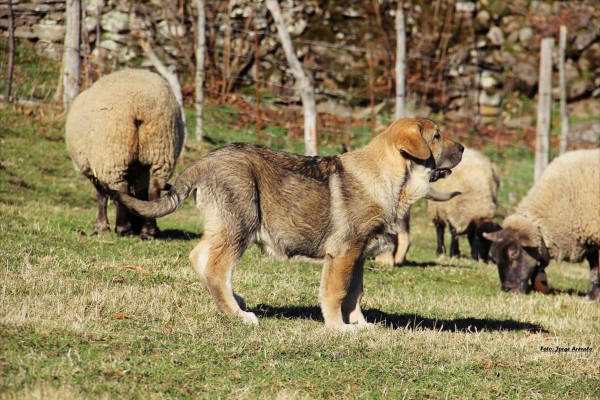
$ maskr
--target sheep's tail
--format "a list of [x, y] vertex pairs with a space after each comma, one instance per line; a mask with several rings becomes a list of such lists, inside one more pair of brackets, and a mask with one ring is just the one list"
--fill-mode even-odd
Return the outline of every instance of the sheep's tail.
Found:
[[191, 167], [189, 168], [180, 175], [165, 196], [153, 201], [147, 201], [141, 200], [124, 193], [112, 190], [108, 190], [105, 192], [109, 197], [125, 206], [129, 210], [143, 217], [150, 218], [160, 218], [173, 212], [181, 205], [194, 189], [197, 183], [193, 179], [196, 175]]
[[463, 194], [462, 193], [458, 191], [450, 192], [440, 192], [434, 188], [430, 188], [428, 192], [425, 196], [428, 200], [443, 202], [447, 201], [461, 194]]

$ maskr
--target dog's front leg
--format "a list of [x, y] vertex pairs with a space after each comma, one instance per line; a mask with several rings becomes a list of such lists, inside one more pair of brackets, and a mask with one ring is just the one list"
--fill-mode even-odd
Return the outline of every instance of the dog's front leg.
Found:
[[342, 315], [344, 322], [357, 326], [359, 328], [370, 327], [374, 325], [366, 321], [362, 313], [360, 306], [360, 301], [363, 295], [363, 277], [365, 260], [361, 258], [355, 262], [352, 273], [352, 277], [348, 291], [346, 296], [342, 303]]
[[[350, 250], [338, 256], [326, 255], [322, 274], [320, 296], [321, 307], [326, 326], [342, 330], [354, 330], [359, 324], [366, 325], [358, 304], [362, 295], [362, 281], [364, 260], [359, 260], [360, 253], [358, 249], [350, 249]], [[356, 325], [347, 323], [356, 321]]]

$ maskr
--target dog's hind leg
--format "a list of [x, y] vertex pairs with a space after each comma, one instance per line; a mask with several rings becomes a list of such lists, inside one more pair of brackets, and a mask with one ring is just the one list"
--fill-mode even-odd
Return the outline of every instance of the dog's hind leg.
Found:
[[326, 326], [342, 330], [353, 330], [357, 327], [346, 323], [351, 313], [358, 322], [358, 315], [362, 316], [360, 308], [356, 309], [362, 293], [362, 279], [360, 279], [360, 283], [354, 285], [353, 290], [350, 295], [350, 289], [354, 280], [358, 281], [362, 276], [362, 272], [355, 275], [354, 268], [358, 261], [358, 250], [354, 249], [350, 249], [347, 253], [334, 257], [329, 254], [325, 256], [321, 282], [320, 295], [321, 307]]
[[360, 328], [368, 327], [373, 325], [365, 320], [360, 307], [360, 303], [363, 293], [363, 286], [364, 260], [357, 260], [354, 267], [350, 284], [347, 294], [342, 303], [342, 314], [344, 322], [355, 325]]
[[244, 299], [233, 292], [232, 287], [232, 275], [235, 268], [245, 249], [245, 246], [236, 246], [232, 240], [228, 240], [222, 235], [204, 236], [195, 248], [191, 252], [189, 258], [195, 270], [203, 283], [209, 291], [218, 309], [225, 314], [240, 316], [245, 323], [257, 325], [258, 320], [254, 313], [245, 311], [246, 307]]

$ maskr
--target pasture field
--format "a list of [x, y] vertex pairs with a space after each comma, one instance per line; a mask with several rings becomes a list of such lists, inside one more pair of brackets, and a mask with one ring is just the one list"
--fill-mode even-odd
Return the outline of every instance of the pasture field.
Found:
[[[246, 253], [234, 276], [234, 286], [258, 316], [261, 324], [254, 328], [219, 314], [189, 264], [188, 254], [202, 233], [202, 224], [190, 199], [173, 214], [158, 220], [165, 238], [143, 243], [138, 237], [118, 238], [112, 233], [90, 236], [96, 213], [94, 188], [73, 169], [64, 144], [64, 117], [47, 107], [28, 109], [2, 103], [0, 113], [0, 398], [78, 399], [83, 398], [517, 398], [600, 398], [600, 305], [584, 298], [589, 282], [589, 266], [553, 262], [547, 270], [552, 294], [517, 295], [500, 292], [496, 267], [463, 258], [436, 257], [434, 227], [425, 217], [425, 202], [421, 199], [414, 208], [412, 223], [413, 244], [405, 267], [389, 267], [367, 262], [362, 307], [375, 328], [349, 335], [326, 330], [317, 304], [320, 265], [281, 263], [265, 257], [254, 247]], [[177, 171], [204, 154], [211, 146], [189, 141]], [[503, 176], [529, 175], [520, 170], [510, 171], [511, 164], [503, 164]], [[503, 206], [511, 210], [506, 191], [512, 188], [508, 185], [501, 187]], [[532, 161], [507, 149], [503, 157]], [[553, 351], [574, 346], [588, 351]], [[462, 240], [462, 253], [468, 254], [468, 242]], [[110, 218], [114, 228], [114, 206], [109, 206]], [[512, 196], [521, 197], [526, 188]], [[230, 132], [231, 140], [240, 139]]]

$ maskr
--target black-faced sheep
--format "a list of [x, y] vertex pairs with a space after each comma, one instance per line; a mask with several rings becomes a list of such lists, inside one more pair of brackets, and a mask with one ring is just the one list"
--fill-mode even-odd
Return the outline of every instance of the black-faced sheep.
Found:
[[[67, 116], [66, 129], [66, 142], [68, 151], [76, 169], [89, 179], [97, 189], [98, 216], [94, 226], [94, 231], [105, 231], [110, 230], [106, 212], [107, 198], [103, 193], [106, 188], [132, 194], [137, 197], [151, 200], [158, 199], [173, 171], [184, 141], [184, 129], [180, 108], [167, 82], [157, 74], [144, 70], [126, 69], [103, 77], [77, 96]], [[153, 238], [159, 233], [155, 219], [141, 220], [128, 212], [122, 205], [117, 204], [115, 232], [123, 237], [139, 230], [143, 239]]]
[[[393, 243], [393, 248], [385, 251], [379, 254], [375, 257], [375, 261], [383, 264], [392, 265], [401, 265], [405, 262], [407, 253], [411, 245], [410, 230], [410, 219], [411, 207], [409, 207], [407, 211], [397, 220], [397, 230], [398, 232]], [[443, 202], [447, 201], [461, 194], [459, 191], [448, 193], [439, 192], [431, 187], [425, 197], [425, 198], [432, 201]]]
[[528, 292], [531, 288], [530, 282], [540, 276], [551, 259], [572, 262], [581, 262], [585, 257], [590, 265], [590, 286], [588, 297], [595, 300], [600, 300], [600, 273], [599, 269], [600, 243], [600, 149], [568, 152], [551, 162], [538, 182], [532, 187], [515, 212], [504, 220], [502, 231], [485, 234], [485, 237], [493, 241], [492, 256], [497, 263], [502, 289], [506, 291], [519, 292]]
[[448, 178], [432, 183], [432, 188], [442, 192], [458, 191], [462, 194], [446, 202], [427, 201], [427, 214], [432, 220], [435, 226], [437, 235], [437, 254], [445, 254], [444, 237], [445, 226], [448, 225], [451, 235], [450, 256], [460, 256], [458, 239], [459, 235], [466, 233], [471, 247], [471, 255], [474, 259], [487, 261], [491, 243], [482, 236], [484, 232], [491, 232], [499, 230], [499, 226], [493, 219], [497, 209], [497, 195], [500, 182], [496, 169], [487, 157], [474, 149], [465, 149], [461, 163], [453, 169], [452, 173]]

